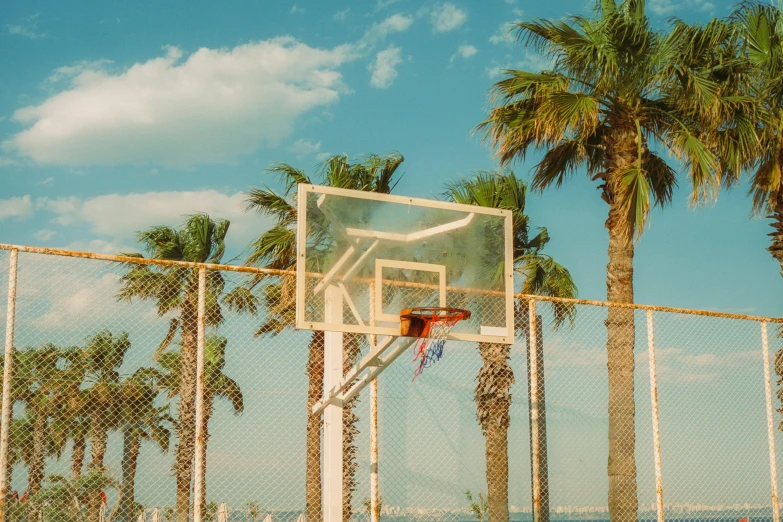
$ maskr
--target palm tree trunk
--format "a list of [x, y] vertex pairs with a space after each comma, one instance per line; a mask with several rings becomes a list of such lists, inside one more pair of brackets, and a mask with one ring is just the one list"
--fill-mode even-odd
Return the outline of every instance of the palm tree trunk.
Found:
[[[545, 379], [542, 322], [541, 316], [536, 316], [535, 340], [530, 338], [529, 331], [529, 318], [525, 323], [528, 375], [528, 399], [530, 404], [532, 399], [531, 372], [530, 343], [535, 342], [536, 350], [537, 374], [536, 378], [537, 412], [537, 421], [538, 455], [532, 455], [533, 446], [531, 443], [531, 484], [533, 479], [533, 459], [537, 459], [538, 463], [539, 496], [539, 522], [549, 522], [548, 451], [546, 429], [546, 412]], [[533, 437], [532, 408], [532, 403], [529, 412], [529, 423], [531, 442]]]
[[206, 463], [208, 442], [210, 438], [208, 428], [209, 421], [213, 412], [214, 398], [208, 389], [205, 389], [204, 394], [203, 430], [203, 443], [205, 459], [204, 465], [201, 469], [201, 476], [203, 492], [201, 507], [202, 513], [206, 513], [207, 495], [206, 473], [207, 467]]
[[477, 417], [485, 438], [485, 450], [488, 508], [488, 522], [509, 522], [508, 495], [508, 443], [507, 434], [510, 422], [509, 412], [511, 401], [510, 387], [514, 382], [513, 372], [508, 363], [510, 344], [479, 343], [479, 352], [484, 363], [477, 376], [477, 384], [474, 397], [477, 407]]
[[775, 230], [768, 235], [772, 238], [771, 244], [767, 249], [780, 265], [780, 272], [783, 277], [783, 189], [780, 189], [775, 200], [775, 205], [773, 211], [769, 217], [773, 220], [771, 227]]
[[[359, 432], [356, 425], [359, 419], [355, 412], [355, 408], [358, 402], [358, 396], [343, 406], [343, 522], [349, 522], [353, 514], [353, 495], [357, 486], [355, 474], [358, 467], [356, 460], [357, 449], [355, 443], [355, 439]], [[344, 337], [343, 366], [343, 374], [347, 373], [361, 354], [361, 343], [359, 335], [346, 333]]]
[[[37, 494], [42, 488], [42, 482], [44, 477], [45, 463], [45, 446], [46, 438], [47, 416], [45, 411], [40, 410], [35, 412], [33, 424], [33, 452], [30, 461], [28, 477], [28, 499]], [[38, 522], [40, 511], [38, 502], [29, 504], [28, 518], [29, 522]]]
[[[91, 460], [88, 469], [91, 473], [105, 473], [104, 460], [107, 446], [108, 430], [106, 427], [106, 420], [101, 417], [96, 417], [93, 421], [93, 427], [91, 435]], [[98, 522], [100, 517], [101, 499], [101, 491], [94, 491], [89, 493], [87, 504], [87, 519], [91, 522]]]
[[[638, 505], [636, 479], [635, 448], [634, 355], [635, 330], [633, 309], [609, 307], [607, 317], [608, 425], [608, 464], [607, 468], [609, 481], [608, 505], [611, 522], [636, 522]], [[607, 298], [608, 302], [633, 303], [633, 262], [634, 250], [633, 239], [624, 227], [625, 219], [619, 197], [610, 197], [610, 210], [606, 225], [609, 237], [607, 275]], [[635, 149], [635, 144], [631, 141], [631, 150]], [[618, 162], [623, 159], [618, 153]]]
[[190, 496], [195, 439], [195, 401], [196, 379], [197, 321], [197, 310], [192, 298], [185, 300], [182, 309], [182, 335], [181, 372], [179, 392], [180, 399], [178, 409], [179, 422], [177, 426], [178, 440], [175, 452], [174, 470], [176, 482], [176, 510], [177, 522], [188, 522], [189, 515]]
[[123, 434], [123, 453], [121, 465], [122, 471], [122, 482], [120, 491], [119, 522], [133, 522], [133, 509], [135, 501], [135, 475], [137, 468], [138, 457], [140, 452], [141, 438], [137, 431], [139, 428], [135, 425], [126, 425]]
[[318, 522], [322, 521], [321, 502], [321, 433], [322, 417], [311, 413], [312, 407], [323, 395], [324, 361], [324, 333], [320, 331], [314, 331], [309, 344], [307, 371], [309, 384], [307, 406], [306, 451], [306, 490], [305, 509], [307, 522]]
[[82, 471], [86, 448], [86, 437], [84, 433], [79, 433], [74, 439], [72, 454], [72, 466], [71, 470], [72, 474], [72, 482], [75, 484], [80, 478]]

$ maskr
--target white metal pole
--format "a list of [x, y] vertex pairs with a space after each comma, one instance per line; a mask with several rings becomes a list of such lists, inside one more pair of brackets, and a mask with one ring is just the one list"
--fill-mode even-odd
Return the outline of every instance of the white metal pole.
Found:
[[205, 267], [200, 267], [198, 274], [198, 312], [197, 319], [198, 323], [197, 338], [197, 366], [195, 408], [195, 449], [193, 517], [194, 522], [202, 522], [203, 516], [202, 509], [204, 494], [204, 470], [205, 462], [204, 439], [205, 435], [203, 423], [204, 409], [205, 372], [204, 368], [205, 334], [205, 323], [206, 273]]
[[653, 310], [647, 310], [647, 326], [648, 348], [649, 370], [651, 397], [651, 406], [653, 437], [654, 460], [656, 484], [656, 502], [658, 522], [664, 522], [664, 512], [663, 489], [661, 459], [660, 432], [659, 427], [659, 408], [657, 384], [656, 356], [655, 351]]
[[[371, 381], [370, 386], [371, 417], [370, 422], [370, 468], [371, 472], [370, 483], [370, 518], [371, 522], [379, 522], [380, 514], [380, 504], [379, 481], [378, 458], [378, 383], [376, 378]], [[374, 281], [370, 283], [370, 303], [375, 303], [374, 294], [376, 290]], [[375, 327], [375, 306], [370, 306], [370, 325]], [[374, 335], [369, 336], [371, 346], [374, 350], [378, 338]]]
[[13, 356], [17, 277], [18, 255], [18, 249], [12, 249], [10, 253], [9, 276], [5, 338], [4, 366], [2, 392], [2, 423], [0, 427], [0, 522], [5, 520], [5, 502], [8, 488], [7, 479], [10, 427], [12, 416], [11, 383]]
[[772, 399], [771, 373], [768, 340], [768, 329], [766, 321], [761, 321], [762, 348], [764, 363], [766, 406], [768, 435], [771, 487], [772, 504], [773, 514], [773, 522], [780, 522], [777, 472], [776, 463], [775, 432]]
[[[343, 522], [343, 405], [339, 400], [331, 403], [324, 409], [323, 418], [324, 422], [323, 449], [323, 468], [322, 497], [324, 522]], [[339, 386], [343, 376], [343, 332], [326, 331], [324, 347], [324, 396], [333, 386]], [[338, 324], [343, 323], [343, 294], [338, 285], [330, 285], [325, 292], [325, 323]]]
[[528, 304], [529, 326], [528, 341], [529, 361], [530, 403], [530, 430], [532, 490], [532, 506], [533, 522], [539, 522], [541, 518], [541, 479], [539, 438], [538, 369], [537, 338], [536, 303], [534, 299], [529, 299]]

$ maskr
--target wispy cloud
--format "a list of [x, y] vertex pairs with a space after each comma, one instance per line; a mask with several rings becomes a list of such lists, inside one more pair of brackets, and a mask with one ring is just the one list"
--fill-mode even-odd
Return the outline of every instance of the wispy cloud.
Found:
[[48, 177], [42, 181], [37, 183], [37, 185], [45, 186], [53, 183], [55, 179], [54, 177]]
[[245, 244], [270, 225], [267, 219], [244, 211], [245, 194], [241, 192], [227, 193], [211, 190], [194, 191], [168, 191], [103, 195], [87, 199], [73, 197], [49, 198], [39, 198], [36, 202], [36, 208], [40, 211], [52, 214], [51, 223], [60, 226], [87, 225], [90, 231], [108, 244], [132, 243], [136, 233], [154, 225], [166, 224], [175, 226], [184, 221], [184, 217], [201, 211], [215, 218], [225, 218], [231, 221], [229, 238], [233, 244]]
[[15, 24], [10, 24], [6, 26], [9, 34], [20, 36], [33, 40], [44, 38], [48, 35], [45, 33], [38, 32], [37, 26], [40, 13], [37, 13], [25, 18]]
[[34, 238], [40, 241], [47, 241], [54, 237], [57, 233], [56, 231], [47, 229], [42, 229], [34, 233]]
[[314, 143], [303, 139], [297, 139], [289, 148], [290, 151], [298, 155], [308, 155], [313, 154], [319, 151], [321, 146], [321, 142]]
[[506, 45], [511, 45], [516, 42], [516, 38], [513, 32], [513, 26], [507, 23], [503, 23], [490, 37], [489, 42], [495, 45], [503, 44]]
[[290, 8], [289, 12], [292, 14], [302, 14], [306, 12], [305, 8], [299, 7], [298, 7], [296, 3]]
[[461, 26], [466, 22], [468, 17], [466, 12], [452, 4], [447, 2], [438, 5], [432, 9], [430, 16], [433, 27], [433, 32], [438, 33], [451, 31], [456, 29]]
[[677, 2], [670, 0], [652, 0], [649, 4], [650, 10], [655, 14], [662, 16], [666, 16], [678, 11], [690, 10], [708, 13], [713, 11], [715, 7], [714, 4], [706, 0], [686, 0], [683, 2]]
[[373, 87], [380, 88], [387, 88], [391, 86], [398, 74], [397, 68], [402, 62], [401, 49], [393, 46], [377, 53], [375, 60], [368, 68], [371, 73], [371, 78], [370, 82]]
[[38, 33], [31, 29], [20, 25], [7, 25], [8, 33], [12, 35], [17, 35], [33, 40], [44, 38], [47, 36], [45, 33]]
[[9, 219], [24, 220], [32, 215], [33, 207], [30, 195], [26, 195], [18, 197], [13, 197], [6, 199], [0, 199], [0, 222]]
[[350, 7], [349, 7], [337, 12], [332, 15], [332, 19], [338, 21], [343, 22], [346, 20], [347, 16], [350, 11]]
[[460, 45], [457, 50], [455, 54], [451, 56], [450, 62], [453, 63], [455, 59], [460, 58], [468, 59], [477, 54], [478, 50], [475, 46], [471, 45]]

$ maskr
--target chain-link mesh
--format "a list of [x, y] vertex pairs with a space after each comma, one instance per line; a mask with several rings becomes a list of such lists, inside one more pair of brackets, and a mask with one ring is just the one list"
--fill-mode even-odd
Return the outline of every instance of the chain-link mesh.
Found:
[[[674, 519], [773, 520], [761, 321], [538, 300], [532, 309], [527, 299], [517, 298], [517, 341], [512, 345], [447, 341], [442, 360], [412, 382], [417, 363], [413, 347], [378, 376], [378, 467], [374, 468], [370, 445], [371, 409], [369, 388], [344, 406], [344, 518], [370, 521], [371, 477], [377, 471], [381, 520], [531, 520], [534, 505], [545, 519], [610, 519], [657, 519], [656, 475], [660, 476], [665, 516]], [[5, 510], [9, 522], [123, 522], [127, 521], [182, 522], [194, 519], [195, 439], [198, 268], [191, 266], [109, 261], [19, 251], [18, 258], [10, 432]], [[203, 406], [206, 458], [204, 521], [320, 521], [323, 454], [321, 416], [308, 413], [323, 396], [324, 333], [293, 330], [295, 274], [206, 270]], [[655, 344], [661, 466], [656, 473], [649, 341]], [[344, 333], [344, 372], [369, 352], [367, 336]], [[0, 311], [5, 318], [11, 253], [0, 249]], [[781, 345], [772, 321], [768, 339], [772, 359]], [[774, 413], [775, 437], [780, 446], [779, 413]], [[528, 379], [532, 361], [536, 379]]]

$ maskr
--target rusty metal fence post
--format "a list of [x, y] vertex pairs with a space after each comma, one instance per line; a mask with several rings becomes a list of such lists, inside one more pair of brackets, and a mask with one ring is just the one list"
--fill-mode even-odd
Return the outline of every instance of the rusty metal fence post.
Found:
[[530, 435], [532, 507], [533, 522], [541, 522], [541, 480], [539, 434], [539, 410], [538, 375], [537, 332], [536, 301], [529, 298], [528, 305], [529, 326], [528, 331], [528, 347], [530, 399]]
[[772, 505], [773, 515], [773, 522], [779, 522], [778, 490], [776, 462], [775, 433], [772, 399], [771, 374], [768, 339], [768, 329], [766, 321], [761, 321], [761, 326], [762, 348], [764, 364], [766, 407], [768, 435], [771, 488]]
[[4, 354], [4, 366], [2, 392], [2, 423], [0, 427], [0, 522], [5, 521], [5, 503], [8, 487], [7, 480], [9, 464], [9, 438], [12, 412], [11, 389], [11, 382], [14, 342], [14, 334], [17, 276], [18, 250], [12, 249], [10, 253], [8, 294], [7, 299], [7, 309]]
[[195, 403], [195, 456], [193, 498], [193, 522], [202, 522], [203, 516], [202, 510], [205, 490], [204, 477], [205, 456], [204, 445], [204, 428], [203, 424], [204, 412], [205, 370], [204, 363], [205, 356], [204, 352], [205, 348], [206, 269], [202, 265], [198, 273], [197, 358], [196, 392]]
[[664, 511], [663, 490], [659, 420], [659, 408], [657, 384], [656, 358], [655, 349], [653, 310], [647, 310], [646, 314], [647, 318], [648, 358], [650, 384], [654, 459], [656, 487], [656, 498], [657, 518], [658, 522], [664, 522]]

